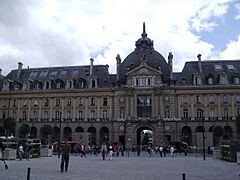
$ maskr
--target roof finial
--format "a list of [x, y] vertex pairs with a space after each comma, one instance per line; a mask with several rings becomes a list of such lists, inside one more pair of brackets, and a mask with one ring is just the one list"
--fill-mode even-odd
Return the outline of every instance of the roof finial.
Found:
[[143, 31], [142, 35], [143, 39], [145, 37], [147, 37], [146, 31], [145, 28], [145, 22], [143, 22]]

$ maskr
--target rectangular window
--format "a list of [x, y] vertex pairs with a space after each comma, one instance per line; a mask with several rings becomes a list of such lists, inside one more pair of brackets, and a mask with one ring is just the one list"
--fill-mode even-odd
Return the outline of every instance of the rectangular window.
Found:
[[147, 85], [146, 81], [146, 77], [142, 77], [142, 86], [146, 86]]
[[90, 106], [95, 106], [95, 98], [92, 97], [90, 100]]
[[188, 109], [183, 109], [183, 116], [184, 118], [188, 118]]
[[84, 104], [83, 99], [81, 96], [79, 99], [79, 106], [83, 106], [83, 102]]
[[44, 119], [48, 119], [48, 111], [44, 111], [44, 115], [43, 113]]
[[90, 117], [91, 119], [95, 119], [96, 118], [96, 114], [95, 111], [91, 111]]
[[103, 119], [107, 119], [108, 118], [107, 114], [107, 110], [103, 110], [102, 115]]
[[71, 98], [67, 98], [67, 106], [71, 106]]
[[197, 95], [196, 98], [196, 102], [197, 104], [201, 104], [202, 103], [202, 99], [201, 96]]
[[240, 96], [238, 94], [236, 97], [236, 103], [239, 104], [240, 104]]
[[103, 98], [103, 106], [107, 106], [108, 102], [107, 104], [107, 98]]
[[67, 120], [71, 120], [71, 111], [67, 111]]
[[44, 104], [45, 107], [48, 107], [49, 105], [49, 99], [45, 99]]
[[215, 96], [212, 95], [208, 97], [209, 99], [209, 104], [215, 104]]
[[58, 99], [60, 98], [56, 99], [56, 105], [57, 107], [60, 106], [60, 99]]
[[224, 95], [223, 98], [223, 103], [226, 104], [228, 103], [229, 99], [230, 98], [226, 95]]
[[188, 96], [182, 96], [182, 103], [184, 104], [188, 104]]
[[78, 117], [80, 120], [83, 119], [83, 111], [81, 110], [80, 109]]
[[137, 116], [140, 117], [151, 117], [152, 115], [152, 101], [151, 99], [152, 97], [148, 95], [141, 95], [137, 96]]

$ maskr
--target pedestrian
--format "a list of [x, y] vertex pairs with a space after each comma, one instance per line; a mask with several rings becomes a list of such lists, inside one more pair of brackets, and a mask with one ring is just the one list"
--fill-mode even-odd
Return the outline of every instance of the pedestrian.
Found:
[[29, 159], [30, 155], [30, 144], [27, 142], [26, 141], [25, 149], [24, 153], [25, 151], [25, 156], [26, 160], [31, 160]]
[[110, 143], [109, 148], [109, 160], [113, 160], [113, 147]]
[[163, 147], [161, 146], [159, 146], [159, 152], [161, 158], [163, 154]]
[[59, 172], [63, 172], [64, 168], [64, 164], [65, 166], [65, 172], [69, 171], [68, 170], [69, 159], [71, 148], [71, 147], [68, 143], [66, 139], [64, 145], [63, 144], [61, 148], [62, 150], [61, 164], [60, 167], [61, 171]]
[[19, 146], [19, 160], [21, 161], [23, 157], [24, 153], [23, 145], [21, 143]]
[[174, 150], [175, 150], [173, 146], [170, 148], [170, 151], [171, 157], [174, 157]]
[[6, 171], [8, 168], [8, 166], [3, 158], [3, 152], [5, 149], [5, 148], [4, 144], [0, 141], [0, 160], [2, 160], [5, 166]]
[[106, 155], [107, 151], [107, 147], [105, 143], [103, 143], [101, 147], [101, 152], [103, 160], [105, 160]]
[[140, 146], [138, 144], [136, 148], [137, 152], [137, 156], [140, 156], [141, 150]]

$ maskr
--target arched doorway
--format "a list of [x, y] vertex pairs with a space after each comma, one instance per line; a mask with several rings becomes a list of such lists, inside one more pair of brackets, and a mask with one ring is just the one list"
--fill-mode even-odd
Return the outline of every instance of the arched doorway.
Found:
[[195, 132], [201, 132], [205, 131], [205, 130], [203, 126], [197, 126], [195, 130]]
[[0, 126], [0, 136], [4, 136], [5, 135], [4, 130], [2, 126]]
[[71, 141], [72, 139], [72, 131], [70, 127], [65, 127], [63, 130], [63, 138], [68, 140]]
[[149, 145], [149, 144], [153, 145], [153, 132], [152, 128], [145, 126], [143, 127], [141, 127], [137, 129], [137, 145]]
[[89, 127], [87, 131], [89, 134], [89, 141], [92, 145], [96, 145], [96, 128], [92, 127]]
[[33, 138], [37, 138], [37, 128], [34, 126], [32, 126], [30, 132], [30, 137]]
[[52, 141], [54, 142], [58, 142], [60, 137], [60, 131], [59, 127], [54, 126], [53, 129], [53, 134]]
[[84, 129], [82, 127], [78, 126], [75, 130], [76, 133], [84, 133]]
[[100, 143], [101, 145], [104, 141], [105, 143], [109, 141], [109, 129], [107, 127], [104, 127], [100, 128]]
[[224, 129], [224, 133], [223, 138], [224, 140], [228, 140], [232, 139], [233, 135], [232, 131], [232, 127], [228, 126], [225, 126]]
[[187, 143], [189, 144], [187, 145], [192, 145], [192, 131], [190, 127], [186, 126], [185, 125], [182, 129], [182, 141], [186, 142]]

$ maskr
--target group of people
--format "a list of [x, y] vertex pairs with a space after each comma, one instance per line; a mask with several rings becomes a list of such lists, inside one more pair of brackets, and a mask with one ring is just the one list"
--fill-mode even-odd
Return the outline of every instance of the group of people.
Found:
[[[141, 146], [143, 145], [137, 145], [133, 144], [132, 147], [132, 151], [133, 153], [137, 153], [137, 156], [141, 156], [140, 155], [142, 151], [147, 151], [151, 157], [152, 153], [159, 154], [160, 157], [166, 157], [168, 153], [172, 157], [174, 157], [174, 153], [175, 154], [177, 149], [175, 148], [177, 147], [165, 145], [161, 146], [162, 145], [155, 145], [153, 148], [151, 145], [147, 145]], [[186, 156], [187, 154], [187, 149], [184, 149], [183, 152], [184, 152]]]

